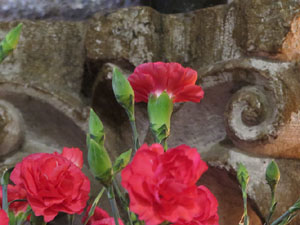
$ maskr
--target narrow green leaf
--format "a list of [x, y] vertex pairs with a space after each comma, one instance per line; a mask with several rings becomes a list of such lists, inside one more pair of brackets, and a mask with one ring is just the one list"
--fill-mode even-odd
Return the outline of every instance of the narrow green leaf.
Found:
[[129, 162], [131, 158], [132, 149], [131, 149], [127, 151], [118, 156], [113, 166], [114, 175], [115, 174], [116, 174], [122, 170], [122, 169], [126, 167]]
[[94, 200], [92, 205], [89, 211], [88, 216], [84, 223], [84, 225], [86, 225], [91, 217], [92, 217], [97, 206], [104, 192], [105, 188], [103, 187], [100, 192], [99, 192], [97, 196]]

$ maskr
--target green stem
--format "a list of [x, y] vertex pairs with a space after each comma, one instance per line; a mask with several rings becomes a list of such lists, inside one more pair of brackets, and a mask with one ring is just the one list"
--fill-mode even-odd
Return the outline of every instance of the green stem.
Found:
[[130, 213], [128, 205], [128, 202], [127, 202], [125, 197], [121, 192], [117, 183], [115, 179], [113, 179], [113, 185], [115, 189], [116, 193], [122, 204], [123, 209], [126, 210], [130, 224], [131, 225], [133, 225], [133, 223], [131, 219]]
[[122, 204], [122, 207], [126, 210], [127, 207], [128, 209], [128, 204], [125, 197], [120, 190], [118, 185], [115, 179], [113, 179], [113, 185], [116, 193]]
[[136, 126], [135, 118], [131, 118], [133, 119], [130, 119], [130, 124], [132, 129], [133, 135], [134, 149], [136, 153], [137, 149], [139, 149], [140, 145], [139, 141], [138, 134]]
[[275, 209], [274, 206], [276, 203], [275, 198], [275, 194], [274, 190], [271, 190], [271, 205], [269, 210], [269, 214], [266, 220], [266, 225], [269, 225], [270, 221], [271, 218], [273, 214]]
[[162, 142], [163, 148], [164, 146], [164, 151], [166, 152], [168, 148], [167, 139], [166, 137]]
[[118, 217], [119, 218], [120, 218], [117, 206], [116, 204], [114, 192], [113, 185], [110, 185], [107, 189], [107, 194], [111, 207], [115, 223], [115, 225], [119, 225]]
[[133, 224], [130, 213], [129, 207], [128, 206], [126, 210], [127, 212], [127, 217], [128, 215], [130, 225], [134, 225]]
[[2, 185], [2, 206], [3, 210], [5, 210], [8, 214], [8, 206], [7, 191], [7, 185], [3, 184], [5, 185]]
[[74, 221], [74, 217], [75, 219], [74, 214], [68, 214], [68, 219], [69, 225], [73, 225]]
[[291, 212], [290, 209], [288, 210], [276, 220], [270, 225], [278, 225], [281, 221], [282, 223], [282, 220], [289, 216]]
[[243, 198], [244, 210], [244, 224], [247, 225], [249, 224], [247, 212], [247, 197], [246, 188], [245, 188], [242, 193]]

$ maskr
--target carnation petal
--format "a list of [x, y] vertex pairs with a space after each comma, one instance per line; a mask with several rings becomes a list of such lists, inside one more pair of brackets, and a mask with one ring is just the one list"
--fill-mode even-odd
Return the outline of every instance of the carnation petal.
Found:
[[134, 72], [128, 77], [128, 79], [134, 91], [135, 95], [135, 102], [148, 102], [149, 94], [154, 94], [161, 93], [165, 90], [173, 100], [173, 102], [184, 102], [188, 101], [199, 102], [203, 97], [204, 92], [200, 86], [195, 85], [197, 78], [197, 72], [190, 68], [183, 68], [180, 64], [176, 63], [153, 62], [142, 64], [135, 68]]
[[64, 147], [61, 155], [72, 162], [81, 169], [83, 166], [83, 155], [82, 151], [78, 148], [70, 148]]
[[9, 225], [9, 219], [7, 213], [4, 211], [6, 210], [0, 209], [0, 217], [1, 225]]

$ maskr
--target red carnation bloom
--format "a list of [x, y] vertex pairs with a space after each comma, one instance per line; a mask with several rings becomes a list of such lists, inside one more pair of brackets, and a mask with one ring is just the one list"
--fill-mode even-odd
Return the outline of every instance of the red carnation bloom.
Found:
[[0, 209], [0, 222], [1, 220], [0, 224], [3, 225], [9, 225], [9, 219], [7, 213], [4, 211], [6, 210]]
[[[10, 202], [16, 200], [26, 200], [27, 196], [25, 189], [18, 185], [11, 185], [9, 184], [7, 188], [7, 194], [8, 202]], [[26, 201], [17, 201], [19, 202], [14, 202], [9, 205], [9, 209], [11, 210], [16, 214], [19, 212], [25, 212], [27, 208], [28, 204], [28, 202]], [[2, 188], [0, 188], [0, 202], [2, 208]]]
[[44, 216], [45, 223], [54, 219], [58, 212], [65, 212], [69, 214], [80, 213], [84, 210], [86, 203], [89, 198], [90, 187], [90, 183], [87, 177], [83, 173], [80, 168], [71, 161], [60, 154], [37, 153], [28, 156], [23, 159], [22, 162], [18, 163], [12, 173], [10, 179], [17, 185], [19, 185], [25, 189], [27, 193], [27, 199], [36, 216]]
[[189, 222], [199, 216], [204, 219], [206, 214], [215, 214], [215, 207], [218, 205], [216, 199], [210, 198], [213, 202], [209, 204], [203, 204], [204, 195], [201, 191], [202, 189], [196, 186], [196, 182], [207, 168], [206, 162], [202, 161], [199, 154], [196, 149], [185, 145], [181, 145], [166, 152], [160, 144], [154, 144], [150, 147], [144, 144], [136, 153], [132, 161], [122, 172], [122, 185], [128, 191], [130, 199], [130, 209], [139, 215], [139, 219], [144, 220], [147, 225], [155, 225], [167, 221], [174, 223], [182, 221]]
[[134, 91], [135, 97], [135, 102], [148, 102], [148, 98], [150, 94], [154, 94], [158, 97], [163, 91], [166, 91], [171, 99], [173, 99], [173, 102], [184, 102], [189, 101], [196, 102], [200, 102], [204, 95], [203, 89], [199, 86], [195, 85], [197, 78], [197, 72], [190, 68], [183, 68], [180, 64], [176, 63], [170, 63], [156, 62], [154, 63], [148, 63], [142, 64], [135, 68], [134, 72], [128, 78], [129, 81]]
[[[88, 225], [115, 225], [115, 222], [113, 217], [110, 217], [108, 213], [102, 209], [98, 207], [96, 207], [93, 215], [89, 220], [87, 224]], [[87, 209], [85, 214], [83, 218], [82, 217], [82, 222], [83, 224], [88, 217], [88, 214], [91, 208], [91, 204]], [[119, 225], [124, 225], [121, 219], [119, 219]]]

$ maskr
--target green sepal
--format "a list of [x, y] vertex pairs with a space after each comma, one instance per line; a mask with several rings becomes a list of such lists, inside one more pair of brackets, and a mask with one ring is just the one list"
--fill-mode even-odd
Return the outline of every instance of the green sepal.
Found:
[[14, 167], [9, 168], [5, 167], [1, 172], [2, 172], [1, 181], [1, 185], [7, 185], [9, 184], [10, 176], [11, 172], [13, 171]]
[[[16, 225], [20, 225], [24, 224], [24, 223], [27, 219], [27, 218], [31, 213], [32, 215], [32, 210], [30, 206], [28, 206], [25, 212], [18, 212], [17, 216], [16, 214], [15, 217], [15, 221], [16, 221], [15, 223]], [[14, 224], [14, 223], [9, 222], [11, 223], [9, 224]]]
[[150, 95], [148, 101], [148, 114], [150, 122], [150, 127], [153, 134], [156, 140], [155, 141], [159, 143], [160, 143], [169, 136], [170, 132], [170, 123], [171, 117], [173, 110], [173, 104], [172, 100], [165, 91], [158, 98], [154, 95]]
[[129, 82], [123, 74], [116, 67], [112, 69], [114, 70], [113, 71], [112, 86], [114, 94], [118, 103], [125, 109], [128, 115], [130, 120], [134, 120], [134, 92]]
[[122, 170], [124, 168], [125, 168], [130, 161], [132, 152], [132, 149], [129, 150], [119, 155], [115, 161], [113, 167], [114, 174], [116, 174]]
[[273, 159], [270, 164], [267, 166], [266, 173], [266, 180], [272, 191], [275, 191], [276, 186], [278, 183], [280, 179], [280, 171], [277, 164]]
[[100, 119], [91, 107], [90, 111], [89, 122], [89, 133], [91, 138], [95, 140], [95, 141], [101, 145], [105, 144], [104, 143], [105, 136], [104, 129], [103, 125]]
[[113, 175], [112, 164], [109, 156], [104, 146], [105, 145], [100, 145], [88, 135], [87, 134], [88, 154], [88, 164], [89, 162], [90, 169], [93, 174], [103, 185], [107, 186], [111, 184]]
[[7, 34], [4, 39], [0, 44], [0, 62], [2, 62], [6, 56], [7, 56], [15, 49], [17, 45], [19, 40], [22, 27], [22, 24], [19, 24], [19, 25], [10, 30]]
[[10, 210], [9, 209], [7, 214], [9, 219], [9, 224], [13, 224], [11, 225], [17, 224], [16, 221], [17, 223], [17, 219], [13, 211]]

